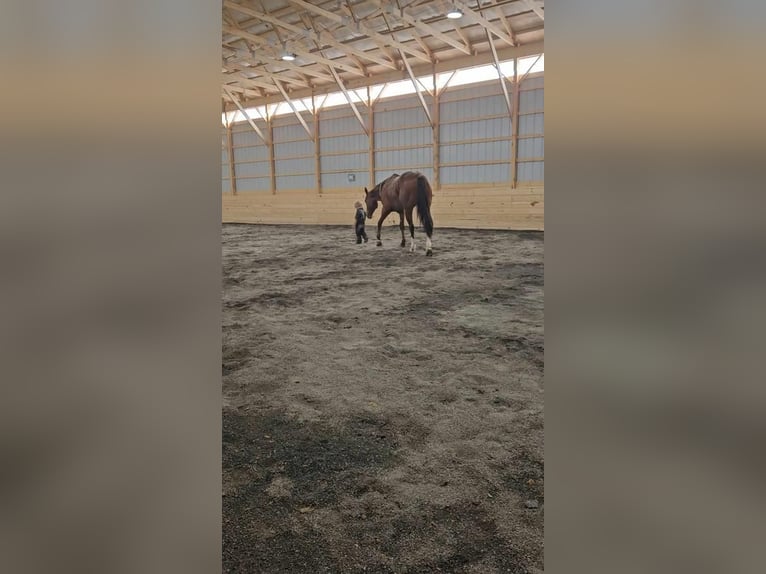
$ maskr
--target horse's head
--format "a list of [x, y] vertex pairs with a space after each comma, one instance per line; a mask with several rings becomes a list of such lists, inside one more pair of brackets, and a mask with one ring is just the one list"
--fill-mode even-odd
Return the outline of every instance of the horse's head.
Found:
[[365, 198], [367, 218], [371, 219], [377, 207], [378, 203], [380, 199], [380, 185], [377, 185], [369, 192], [365, 186]]

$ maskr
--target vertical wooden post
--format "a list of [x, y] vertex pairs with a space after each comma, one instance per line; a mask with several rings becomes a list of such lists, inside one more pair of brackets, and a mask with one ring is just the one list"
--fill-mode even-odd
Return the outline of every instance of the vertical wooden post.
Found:
[[236, 177], [233, 144], [233, 137], [231, 124], [227, 122], [227, 147], [229, 163], [230, 183], [230, 188], [233, 195], [237, 195], [237, 181]]
[[440, 189], [440, 97], [439, 91], [437, 88], [435, 69], [433, 75], [433, 93], [432, 102], [433, 110], [432, 117], [433, 121], [432, 132], [432, 152], [433, 174], [434, 189]]
[[374, 133], [374, 105], [372, 101], [369, 86], [367, 88], [368, 110], [368, 143], [369, 165], [369, 182], [368, 186], [370, 189], [375, 186], [375, 156]]
[[266, 121], [267, 122], [268, 138], [269, 163], [270, 167], [270, 189], [272, 194], [276, 194], [276, 172], [274, 146], [273, 117], [268, 117]]
[[319, 111], [316, 107], [315, 96], [312, 92], [312, 107], [314, 115], [314, 124], [313, 135], [315, 168], [316, 186], [316, 190], [318, 194], [322, 194], [321, 177], [320, 146], [319, 133], [320, 128]]
[[517, 187], [518, 161], [519, 108], [520, 94], [520, 87], [518, 79], [518, 58], [513, 58], [514, 67], [512, 105], [512, 127], [511, 154], [511, 188], [514, 189]]

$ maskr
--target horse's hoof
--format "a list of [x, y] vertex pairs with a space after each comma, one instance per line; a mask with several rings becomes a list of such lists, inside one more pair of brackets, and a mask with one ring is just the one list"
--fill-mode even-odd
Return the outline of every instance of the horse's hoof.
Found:
[[406, 242], [402, 241], [404, 242], [401, 242], [400, 247], [404, 248], [405, 246], [406, 248]]
[[376, 245], [378, 246], [382, 246], [382, 242], [380, 241], [378, 241]]
[[429, 248], [426, 252], [426, 256], [432, 256], [433, 254], [432, 250], [430, 249]]

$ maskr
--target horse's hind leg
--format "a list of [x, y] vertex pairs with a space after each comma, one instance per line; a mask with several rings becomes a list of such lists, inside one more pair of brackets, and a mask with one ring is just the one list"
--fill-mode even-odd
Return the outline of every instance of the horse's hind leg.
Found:
[[406, 217], [408, 224], [410, 232], [411, 238], [411, 242], [410, 251], [415, 252], [414, 230], [413, 217], [413, 208], [406, 209]]
[[402, 248], [406, 246], [405, 236], [404, 225], [404, 212], [400, 210], [399, 214], [400, 220], [400, 227], [402, 238], [401, 242], [401, 246]]

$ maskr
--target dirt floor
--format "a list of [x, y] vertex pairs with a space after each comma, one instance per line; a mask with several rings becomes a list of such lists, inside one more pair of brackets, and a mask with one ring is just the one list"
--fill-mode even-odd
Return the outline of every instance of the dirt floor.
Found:
[[399, 229], [384, 228], [384, 245], [355, 245], [352, 227], [223, 225], [223, 571], [247, 573], [312, 573], [540, 572], [543, 567], [543, 233], [437, 229], [434, 235], [434, 258], [424, 256], [424, 233], [417, 232], [419, 252], [412, 254], [399, 247]]

